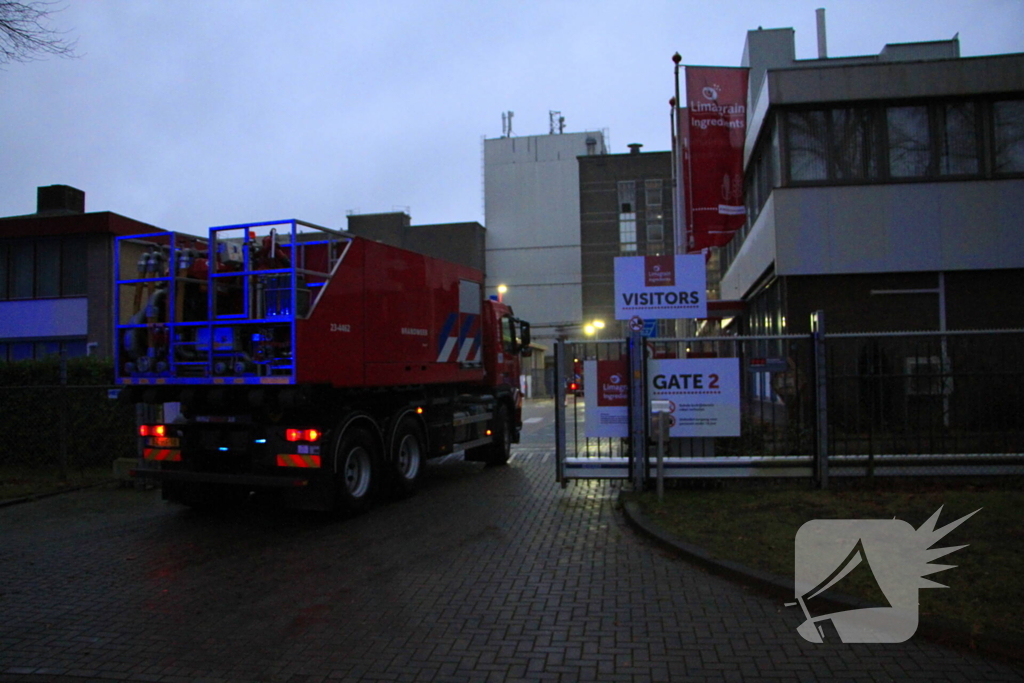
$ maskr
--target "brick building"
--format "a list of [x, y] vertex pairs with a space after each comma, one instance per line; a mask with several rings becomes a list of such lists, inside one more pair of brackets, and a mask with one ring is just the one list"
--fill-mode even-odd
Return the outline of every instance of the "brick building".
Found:
[[159, 228], [110, 212], [85, 213], [85, 193], [73, 187], [55, 185], [37, 188], [37, 213], [0, 219], [0, 361], [35, 359], [64, 352], [69, 356], [97, 355], [112, 357], [113, 305], [113, 242], [117, 236], [158, 232]]

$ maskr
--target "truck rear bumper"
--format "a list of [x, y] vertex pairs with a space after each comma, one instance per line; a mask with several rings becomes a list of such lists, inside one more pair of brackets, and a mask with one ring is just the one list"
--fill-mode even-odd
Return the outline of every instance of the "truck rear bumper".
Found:
[[163, 482], [202, 483], [241, 486], [248, 486], [264, 489], [275, 489], [301, 487], [309, 485], [310, 481], [309, 477], [301, 476], [292, 476], [282, 477], [274, 476], [242, 475], [149, 469], [133, 469], [128, 472], [132, 478], [153, 480]]

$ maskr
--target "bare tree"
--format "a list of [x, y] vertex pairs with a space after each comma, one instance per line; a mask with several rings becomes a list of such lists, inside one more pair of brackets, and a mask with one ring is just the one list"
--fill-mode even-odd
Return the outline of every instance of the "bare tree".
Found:
[[74, 57], [75, 41], [67, 42], [63, 33], [46, 26], [52, 13], [64, 8], [55, 7], [55, 3], [38, 1], [26, 2], [17, 2], [0, 0], [0, 65], [12, 62], [26, 62], [48, 55], [67, 57]]

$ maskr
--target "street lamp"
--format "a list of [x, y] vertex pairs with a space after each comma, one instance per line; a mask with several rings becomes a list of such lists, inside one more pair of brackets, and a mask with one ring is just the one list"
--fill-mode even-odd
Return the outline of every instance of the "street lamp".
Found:
[[497, 288], [498, 296], [498, 301], [503, 303], [503, 295], [507, 292], [508, 288], [505, 284], [499, 284]]

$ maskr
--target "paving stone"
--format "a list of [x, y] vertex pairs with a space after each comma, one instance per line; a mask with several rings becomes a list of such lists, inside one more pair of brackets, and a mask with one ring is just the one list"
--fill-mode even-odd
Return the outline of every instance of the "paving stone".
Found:
[[257, 505], [212, 517], [162, 503], [157, 493], [120, 489], [82, 491], [0, 510], [0, 576], [5, 577], [0, 604], [0, 682], [110, 680], [170, 682], [174, 681], [492, 681], [857, 680], [1022, 680], [1023, 668], [944, 649], [917, 638], [900, 645], [812, 645], [795, 633], [801, 616], [779, 604], [664, 554], [626, 528], [616, 507], [618, 482], [579, 482], [563, 490], [555, 482], [551, 453], [520, 448], [507, 468], [493, 468], [452, 460], [429, 467], [422, 492], [407, 500], [381, 505], [364, 515], [339, 521]]

